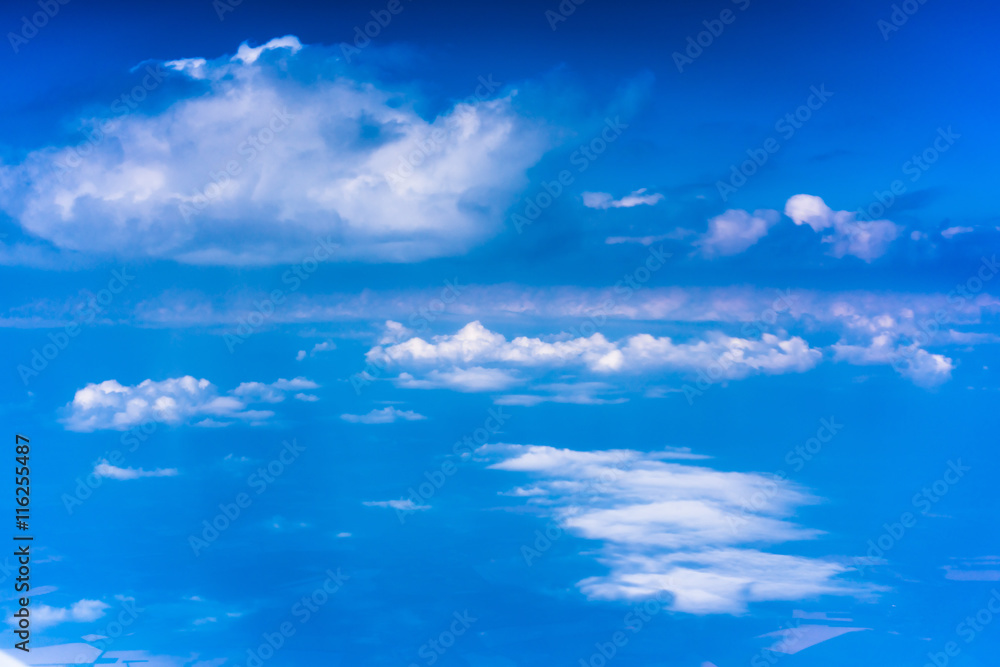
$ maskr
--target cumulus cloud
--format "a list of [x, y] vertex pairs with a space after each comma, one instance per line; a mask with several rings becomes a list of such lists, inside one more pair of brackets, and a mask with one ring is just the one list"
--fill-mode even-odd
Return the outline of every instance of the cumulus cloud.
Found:
[[832, 345], [836, 360], [858, 365], [889, 365], [901, 375], [909, 379], [918, 386], [929, 388], [942, 384], [951, 379], [951, 373], [955, 367], [953, 361], [945, 355], [930, 353], [913, 343], [906, 345], [898, 343], [895, 336], [889, 333], [882, 333], [873, 337], [869, 345], [855, 345], [840, 343]]
[[101, 459], [95, 467], [93, 472], [96, 476], [101, 477], [118, 480], [131, 480], [146, 477], [169, 477], [178, 475], [178, 470], [174, 468], [164, 469], [156, 469], [147, 471], [140, 468], [123, 468], [115, 466], [105, 459]]
[[[576, 584], [588, 597], [606, 599], [639, 599], [666, 592], [672, 595], [672, 609], [693, 614], [740, 614], [753, 602], [801, 600], [827, 594], [854, 595], [864, 592], [837, 578], [849, 568], [831, 560], [768, 552], [761, 546], [819, 538], [822, 532], [795, 524], [789, 519], [800, 506], [818, 501], [798, 485], [769, 475], [720, 471], [677, 461], [674, 451], [646, 453], [628, 449], [585, 452], [544, 446], [486, 445], [476, 451], [495, 469], [530, 475], [532, 483], [513, 494], [573, 535], [602, 543], [598, 559], [609, 573], [583, 579]], [[529, 544], [521, 549], [526, 561], [538, 557]]]
[[885, 254], [889, 246], [900, 234], [902, 227], [887, 220], [859, 221], [853, 211], [834, 211], [826, 205], [820, 197], [804, 194], [792, 196], [786, 203], [785, 214], [797, 225], [808, 225], [815, 232], [824, 234], [822, 242], [831, 244], [830, 254], [838, 258], [851, 255], [869, 262]]
[[134, 386], [123, 385], [115, 380], [89, 384], [76, 392], [73, 401], [65, 407], [67, 414], [63, 422], [69, 430], [85, 432], [108, 429], [124, 430], [149, 422], [162, 422], [175, 425], [196, 421], [203, 426], [226, 426], [234, 420], [254, 422], [272, 417], [274, 412], [247, 408], [252, 403], [276, 403], [282, 401], [286, 392], [304, 388], [317, 388], [317, 384], [304, 378], [282, 380], [269, 384], [255, 382], [243, 383], [228, 394], [220, 394], [217, 387], [207, 380], [185, 376], [158, 381], [148, 379]]
[[647, 188], [641, 188], [619, 199], [615, 200], [610, 193], [598, 192], [584, 192], [582, 196], [584, 205], [589, 208], [601, 209], [618, 208], [628, 208], [643, 205], [654, 205], [663, 199], [663, 195], [658, 193], [652, 194], [646, 194]]
[[227, 265], [293, 263], [312, 255], [335, 259], [410, 261], [462, 252], [500, 230], [503, 212], [526, 181], [525, 173], [543, 154], [548, 139], [515, 109], [513, 95], [494, 90], [490, 99], [470, 99], [427, 119], [415, 110], [422, 105], [419, 93], [380, 83], [344, 61], [336, 48], [304, 45], [289, 35], [256, 48], [244, 44], [234, 56], [214, 59], [188, 58], [153, 65], [152, 99], [136, 111], [112, 106], [107, 118], [80, 118], [80, 124], [98, 138], [82, 151], [73, 146], [45, 148], [28, 154], [21, 163], [0, 166], [0, 205], [30, 236], [60, 249], [93, 255], [172, 259], [180, 262]]
[[766, 235], [772, 226], [778, 222], [780, 215], [776, 210], [758, 210], [751, 214], [741, 210], [729, 210], [710, 220], [708, 230], [696, 243], [703, 255], [707, 257], [726, 256], [742, 253]]
[[811, 348], [802, 338], [763, 334], [757, 341], [714, 332], [694, 341], [676, 342], [672, 338], [638, 334], [613, 343], [597, 332], [589, 337], [552, 336], [549, 340], [522, 336], [509, 340], [475, 320], [454, 334], [435, 336], [429, 341], [416, 336], [401, 342], [373, 347], [367, 354], [370, 363], [384, 367], [402, 369], [396, 384], [410, 388], [432, 388], [445, 387], [467, 391], [496, 391], [524, 382], [526, 377], [518, 371], [526, 369], [548, 370], [574, 368], [605, 376], [617, 374], [661, 371], [691, 374], [710, 372], [713, 380], [739, 379], [755, 373], [775, 374], [810, 370], [822, 358], [822, 352]]
[[393, 423], [399, 420], [411, 421], [424, 420], [425, 416], [409, 410], [399, 410], [394, 407], [390, 406], [382, 409], [374, 409], [365, 415], [343, 414], [339, 417], [345, 421], [352, 423], [371, 424], [378, 424]]

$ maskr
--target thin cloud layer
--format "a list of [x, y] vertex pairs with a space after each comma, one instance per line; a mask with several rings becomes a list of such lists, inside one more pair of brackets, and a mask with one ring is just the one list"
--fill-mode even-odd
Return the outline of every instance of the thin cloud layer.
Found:
[[362, 415], [348, 414], [342, 414], [339, 418], [350, 423], [371, 424], [380, 424], [393, 423], [400, 420], [409, 421], [417, 421], [426, 419], [425, 416], [410, 410], [399, 410], [394, 407], [390, 406], [382, 409], [374, 409], [368, 413]]
[[487, 96], [459, 103], [434, 118], [424, 119], [414, 110], [420, 100], [412, 93], [386, 87], [347, 64], [336, 49], [302, 45], [290, 35], [253, 49], [245, 44], [235, 56], [215, 59], [190, 58], [151, 65], [149, 100], [135, 110], [111, 108], [107, 118], [79, 119], [98, 139], [81, 147], [65, 146], [33, 151], [20, 164], [0, 165], [1, 206], [27, 233], [60, 249], [96, 255], [166, 258], [189, 263], [239, 265], [302, 262], [305, 258], [410, 261], [462, 252], [498, 231], [505, 208], [525, 182], [525, 171], [542, 156], [546, 140], [514, 110], [512, 94], [503, 95], [494, 81]]
[[519, 497], [572, 534], [602, 543], [599, 559], [609, 573], [580, 580], [577, 585], [588, 597], [606, 599], [642, 599], [664, 591], [672, 595], [673, 610], [695, 614], [742, 614], [752, 602], [800, 600], [825, 595], [860, 595], [866, 593], [837, 578], [849, 568], [829, 560], [763, 551], [760, 545], [817, 539], [821, 533], [790, 521], [797, 508], [817, 500], [794, 483], [755, 473], [724, 472], [671, 459], [691, 458], [668, 451], [648, 453], [631, 450], [615, 450], [586, 452], [542, 446], [510, 445], [487, 445], [476, 451], [496, 469], [530, 475], [532, 482], [508, 495]]
[[663, 199], [663, 195], [658, 193], [646, 194], [647, 188], [641, 188], [628, 195], [616, 200], [610, 193], [598, 192], [584, 192], [582, 196], [584, 205], [589, 208], [601, 209], [618, 208], [629, 208], [642, 205], [654, 205]]
[[137, 479], [145, 477], [169, 477], [176, 476], [178, 472], [177, 468], [146, 470], [139, 468], [124, 468], [115, 466], [105, 459], [103, 459], [94, 467], [93, 474], [100, 477], [123, 481]]

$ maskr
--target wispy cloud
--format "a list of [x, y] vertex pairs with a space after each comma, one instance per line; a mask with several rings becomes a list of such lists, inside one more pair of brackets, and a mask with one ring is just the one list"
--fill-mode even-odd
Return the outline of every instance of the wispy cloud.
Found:
[[348, 414], [343, 414], [339, 417], [345, 421], [352, 423], [369, 424], [380, 424], [393, 423], [400, 420], [409, 421], [415, 421], [427, 419], [425, 416], [409, 410], [399, 410], [394, 407], [390, 406], [382, 409], [374, 409], [368, 413], [362, 415]]
[[[494, 469], [528, 475], [532, 481], [519, 495], [538, 513], [554, 519], [566, 532], [601, 543], [599, 560], [610, 572], [581, 580], [577, 586], [590, 597], [608, 599], [641, 599], [665, 591], [673, 595], [672, 609], [693, 614], [742, 613], [752, 602], [800, 600], [825, 595], [865, 595], [870, 592], [839, 578], [849, 567], [834, 561], [761, 550], [761, 545], [816, 539], [822, 532], [795, 524], [789, 518], [799, 506], [817, 501], [802, 488], [788, 481], [755, 473], [725, 472], [670, 460], [673, 452], [647, 453], [631, 450], [580, 451], [543, 446], [488, 445], [476, 450]], [[751, 504], [746, 500], [756, 495], [766, 498], [767, 502]]]

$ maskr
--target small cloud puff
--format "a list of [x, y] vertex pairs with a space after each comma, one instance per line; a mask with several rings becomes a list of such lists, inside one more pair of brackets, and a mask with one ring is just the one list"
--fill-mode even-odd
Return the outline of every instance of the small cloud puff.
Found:
[[644, 194], [647, 188], [641, 188], [616, 201], [610, 193], [598, 192], [584, 192], [582, 195], [584, 205], [589, 208], [599, 209], [620, 208], [629, 208], [642, 205], [654, 205], [663, 199], [663, 195], [658, 193], [654, 194]]
[[424, 420], [426, 417], [413, 411], [405, 410], [399, 410], [391, 406], [381, 409], [374, 409], [368, 413], [363, 415], [345, 414], [340, 415], [341, 419], [350, 423], [373, 424], [382, 424], [393, 423], [399, 420], [411, 421]]

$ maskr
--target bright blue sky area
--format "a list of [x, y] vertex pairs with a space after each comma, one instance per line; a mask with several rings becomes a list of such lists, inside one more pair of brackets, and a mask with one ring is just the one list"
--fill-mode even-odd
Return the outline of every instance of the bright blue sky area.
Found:
[[[9, 428], [32, 437], [36, 645], [27, 664], [68, 664], [71, 656], [189, 666], [239, 665], [287, 620], [296, 631], [264, 664], [602, 665], [598, 647], [623, 637], [607, 665], [921, 665], [955, 641], [951, 665], [986, 665], [1000, 646], [991, 610], [971, 630], [958, 624], [986, 608], [1000, 577], [994, 471], [998, 219], [990, 196], [995, 178], [996, 8], [985, 3], [926, 1], [891, 33], [892, 3], [709, 2], [582, 4], [552, 28], [553, 3], [437, 3], [406, 0], [377, 37], [348, 59], [342, 46], [387, 3], [242, 3], [220, 19], [211, 1], [122, 6], [73, 0], [24, 43], [5, 46], [0, 117], [0, 334], [8, 368], [0, 407]], [[252, 500], [217, 538], [192, 546], [192, 539], [242, 492]], [[674, 57], [726, 10], [732, 21], [679, 72]], [[321, 590], [330, 570], [347, 578], [305, 623], [293, 605]], [[17, 33], [39, 6], [24, 1], [4, 8], [0, 28]], [[261, 474], [291, 440], [305, 448], [263, 487]], [[78, 158], [90, 127], [112, 117], [117, 120]], [[855, 214], [894, 189], [891, 203], [869, 218]], [[654, 611], [641, 624], [624, 618], [645, 603]], [[142, 609], [123, 631], [113, 624], [132, 608]]]

